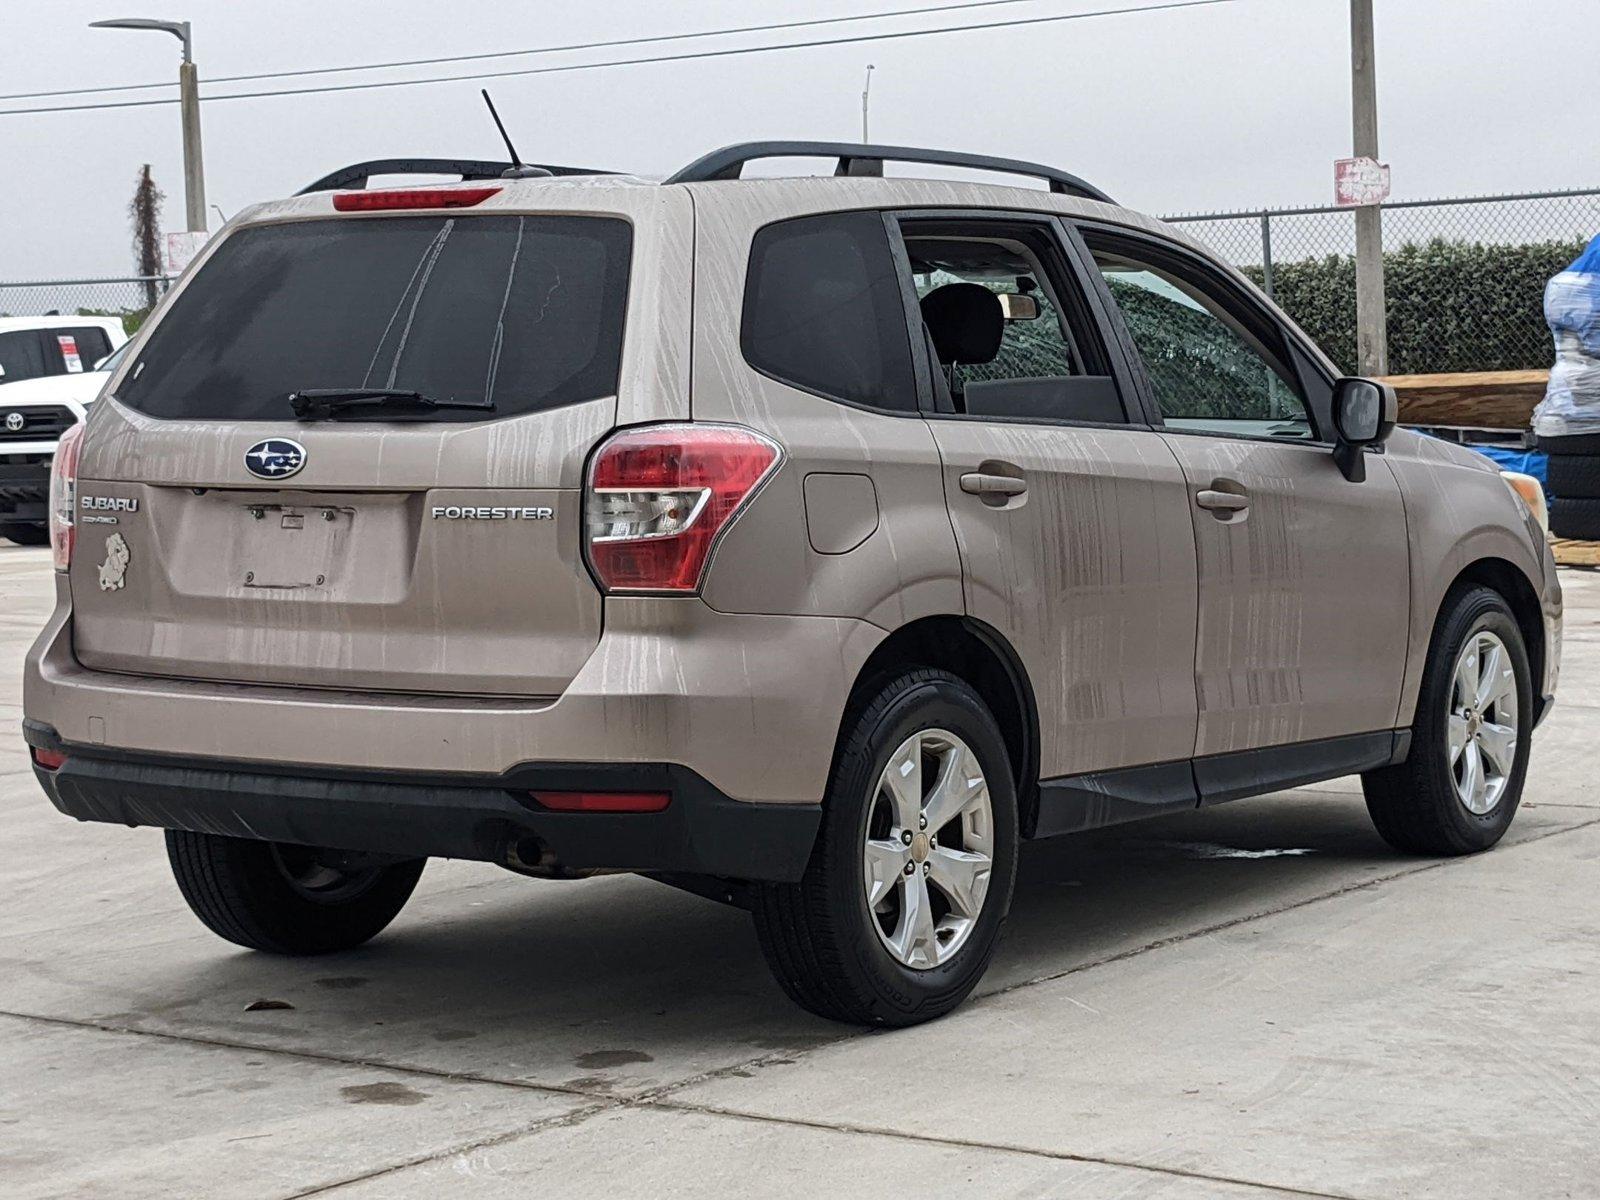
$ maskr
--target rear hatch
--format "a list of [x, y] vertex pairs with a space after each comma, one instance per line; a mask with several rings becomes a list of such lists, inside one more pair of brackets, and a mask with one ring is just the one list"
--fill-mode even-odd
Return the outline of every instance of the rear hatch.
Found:
[[[180, 290], [121, 375], [87, 435], [78, 485], [79, 521], [71, 573], [76, 657], [92, 669], [221, 681], [383, 691], [532, 696], [558, 695], [592, 651], [601, 633], [602, 601], [580, 558], [581, 472], [588, 450], [615, 425], [632, 245], [631, 223], [615, 216], [406, 214], [293, 220], [245, 227], [221, 243]], [[321, 411], [297, 420], [290, 394], [317, 391]], [[396, 395], [370, 396], [340, 410], [349, 392], [414, 393], [446, 408]]]

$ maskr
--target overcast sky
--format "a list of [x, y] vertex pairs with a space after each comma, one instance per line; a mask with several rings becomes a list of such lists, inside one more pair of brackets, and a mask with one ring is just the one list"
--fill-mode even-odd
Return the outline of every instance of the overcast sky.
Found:
[[[1162, 213], [1332, 202], [1332, 160], [1350, 152], [1348, 0], [1237, 0], [1217, 6], [871, 43], [493, 80], [489, 85], [525, 157], [662, 175], [721, 143], [764, 138], [857, 139], [863, 67], [873, 62], [872, 138], [1039, 160], [1080, 173], [1131, 206]], [[202, 81], [212, 76], [503, 50], [915, 7], [919, 0], [593, 0], [587, 4], [507, 3], [502, 0], [51, 0], [0, 0], [0, 93], [164, 80], [176, 76], [179, 43], [167, 35], [85, 29], [88, 20], [129, 15], [192, 20]], [[1393, 165], [1395, 198], [1600, 186], [1600, 140], [1593, 133], [1594, 46], [1600, 42], [1600, 0], [1376, 0], [1382, 157]], [[183, 202], [178, 110], [164, 107], [0, 117], [0, 281], [130, 273], [127, 206], [140, 163], [149, 162], [167, 196], [164, 229], [182, 228]], [[502, 151], [471, 81], [345, 93], [203, 104], [207, 197], [229, 214], [256, 200], [289, 194], [333, 167], [368, 158], [414, 154], [498, 157]], [[1128, 6], [1147, 0], [1028, 0], [993, 8], [704, 42], [728, 47]], [[485, 70], [629, 55], [615, 51], [490, 61]], [[472, 71], [464, 65], [297, 81], [397, 78]], [[77, 100], [0, 102], [0, 108]]]

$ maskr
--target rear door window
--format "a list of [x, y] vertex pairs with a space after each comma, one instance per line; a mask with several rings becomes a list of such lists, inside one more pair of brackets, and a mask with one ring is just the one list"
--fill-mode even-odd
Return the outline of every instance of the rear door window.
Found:
[[51, 373], [45, 360], [40, 333], [34, 329], [0, 333], [0, 384], [40, 377]]
[[909, 219], [901, 225], [930, 358], [934, 366], [935, 410], [978, 418], [1121, 424], [1128, 420], [1118, 387], [1099, 341], [1088, 305], [1056, 239], [1044, 223], [953, 217], [930, 220]]
[[429, 416], [436, 421], [485, 420], [538, 411], [615, 394], [620, 371], [632, 229], [620, 219], [579, 216], [417, 216], [313, 221], [248, 228], [227, 239], [175, 300], [116, 394], [130, 406], [155, 417], [272, 420], [291, 418], [288, 394], [304, 389], [410, 389], [439, 400], [491, 401], [494, 412], [443, 410]]
[[785, 221], [762, 228], [753, 238], [744, 302], [740, 344], [746, 361], [758, 371], [801, 389], [854, 404], [906, 412], [917, 411], [917, 394], [899, 275], [882, 217], [874, 212], [847, 212]]

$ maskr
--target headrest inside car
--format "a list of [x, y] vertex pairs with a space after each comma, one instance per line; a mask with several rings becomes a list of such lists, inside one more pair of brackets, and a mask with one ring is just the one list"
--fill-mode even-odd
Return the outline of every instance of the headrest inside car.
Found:
[[1001, 303], [997, 295], [983, 286], [968, 282], [956, 282], [939, 287], [928, 293], [920, 302], [922, 316], [931, 334], [941, 364], [980, 364], [992, 361], [1000, 350], [1004, 329], [1004, 317]]

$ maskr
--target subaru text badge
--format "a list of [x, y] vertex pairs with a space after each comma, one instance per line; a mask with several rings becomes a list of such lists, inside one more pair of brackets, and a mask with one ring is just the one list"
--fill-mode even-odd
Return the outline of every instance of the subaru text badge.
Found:
[[244, 456], [245, 467], [253, 474], [264, 479], [282, 479], [298, 473], [304, 465], [307, 457], [304, 447], [294, 440], [280, 438], [270, 438], [257, 442], [248, 449]]

